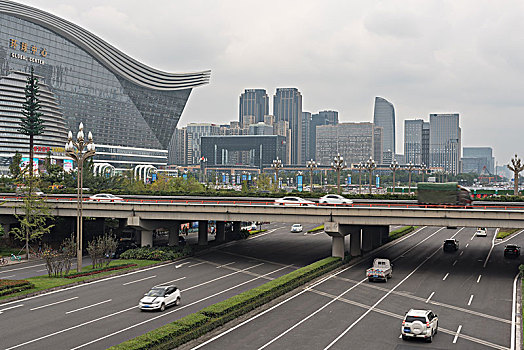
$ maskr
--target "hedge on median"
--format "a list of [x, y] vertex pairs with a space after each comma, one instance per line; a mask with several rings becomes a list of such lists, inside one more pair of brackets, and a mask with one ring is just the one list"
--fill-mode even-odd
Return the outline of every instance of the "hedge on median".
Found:
[[0, 296], [8, 295], [11, 294], [28, 289], [32, 288], [35, 286], [33, 284], [26, 280], [6, 280], [0, 279]]
[[339, 258], [329, 257], [292, 272], [262, 285], [205, 308], [199, 311], [140, 336], [110, 348], [112, 350], [140, 350], [153, 349], [157, 350], [172, 349], [198, 337], [286, 293], [342, 265], [344, 261]]
[[390, 232], [389, 236], [389, 240], [391, 241], [396, 239], [415, 230], [415, 226], [405, 226], [401, 228]]
[[183, 257], [192, 255], [192, 250], [190, 246], [187, 245], [182, 247], [181, 246], [165, 247], [143, 247], [132, 249], [127, 250], [120, 255], [120, 259], [127, 259], [150, 260], [165, 261], [172, 260]]
[[64, 277], [69, 279], [86, 276], [92, 275], [108, 271], [110, 271], [127, 268], [137, 266], [137, 264], [118, 264], [120, 265], [115, 265], [94, 269], [88, 271], [78, 272], [74, 272], [64, 276]]

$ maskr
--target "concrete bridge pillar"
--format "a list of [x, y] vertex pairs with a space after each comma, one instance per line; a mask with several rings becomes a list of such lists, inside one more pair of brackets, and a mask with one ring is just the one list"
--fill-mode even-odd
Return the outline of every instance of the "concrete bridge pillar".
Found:
[[171, 246], [178, 246], [179, 244], [180, 225], [181, 225], [180, 221], [174, 221], [172, 226], [169, 227], [168, 245]]
[[362, 240], [361, 244], [361, 248], [362, 252], [368, 252], [372, 250], [373, 250], [373, 234], [374, 232], [371, 226], [363, 226], [361, 240]]
[[142, 230], [141, 233], [141, 247], [143, 247], [148, 246], [153, 247], [153, 231]]
[[221, 242], [225, 241], [225, 222], [223, 221], [216, 221], [216, 234], [215, 239], [217, 242]]
[[233, 224], [233, 232], [235, 233], [239, 233], [241, 229], [241, 222], [239, 221], [234, 221]]
[[359, 230], [350, 234], [350, 249], [349, 251], [351, 256], [354, 257], [360, 256], [362, 255], [361, 246], [361, 229], [357, 229]]
[[345, 237], [343, 236], [332, 236], [332, 257], [337, 257], [344, 258], [345, 252], [346, 251], [345, 246]]
[[208, 222], [207, 220], [205, 221], [198, 221], [198, 245], [203, 246], [207, 245], [208, 243]]

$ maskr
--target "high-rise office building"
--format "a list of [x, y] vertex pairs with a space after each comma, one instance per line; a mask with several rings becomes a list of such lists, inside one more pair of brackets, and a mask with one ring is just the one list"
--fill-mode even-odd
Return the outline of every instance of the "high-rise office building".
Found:
[[429, 148], [430, 166], [435, 167], [442, 167], [445, 171], [455, 175], [460, 172], [461, 146], [461, 129], [459, 125], [459, 113], [452, 114], [430, 114], [430, 137]]
[[396, 153], [395, 138], [396, 131], [395, 126], [395, 112], [393, 104], [385, 99], [380, 97], [376, 97], [375, 99], [373, 123], [378, 126], [383, 128], [382, 137], [382, 146], [383, 152], [390, 152], [394, 155]]
[[264, 116], [269, 114], [269, 98], [267, 94], [265, 89], [247, 89], [240, 95], [239, 108], [239, 120], [242, 125], [243, 121], [243, 116], [253, 116], [254, 120], [252, 123], [264, 122]]
[[423, 165], [429, 166], [430, 164], [429, 150], [430, 136], [430, 126], [429, 122], [425, 122], [423, 123], [422, 136], [422, 147], [421, 160]]
[[339, 123], [339, 119], [338, 112], [330, 110], [324, 110], [312, 115], [311, 118], [310, 131], [309, 138], [310, 136], [309, 145], [310, 145], [309, 158], [315, 159], [316, 155], [316, 127], [320, 125], [336, 125]]
[[333, 158], [338, 152], [342, 155], [348, 164], [353, 163], [364, 162], [375, 155], [375, 127], [373, 123], [365, 122], [360, 123], [343, 123], [336, 125], [323, 125], [317, 126], [317, 131], [316, 135], [317, 145], [316, 158], [319, 163], [323, 165], [327, 165], [331, 164]]
[[268, 125], [262, 122], [257, 123], [249, 125], [248, 131], [248, 135], [273, 135], [273, 127], [272, 125]]
[[187, 129], [188, 147], [188, 156], [189, 160], [188, 164], [198, 164], [201, 156], [201, 136], [210, 136], [219, 135], [220, 129], [219, 125], [208, 123], [189, 123], [186, 128]]
[[463, 147], [462, 168], [462, 172], [467, 173], [475, 173], [479, 174], [483, 172], [485, 166], [487, 172], [494, 174], [494, 165], [495, 161], [493, 155], [493, 151], [491, 147]]
[[311, 131], [310, 133], [311, 125], [311, 112], [302, 112], [301, 123], [301, 135], [302, 133], [301, 147], [302, 163], [304, 163], [311, 158], [310, 155], [310, 144], [311, 138], [310, 140]]
[[302, 129], [301, 125], [302, 113], [302, 94], [295, 88], [277, 88], [274, 98], [273, 109], [273, 114], [275, 117], [276, 122], [283, 121], [288, 121], [291, 132], [291, 140], [287, 140], [288, 144], [290, 144], [291, 154], [290, 164], [305, 164], [305, 159], [302, 153]]
[[[375, 126], [374, 129], [374, 153], [373, 158], [377, 164], [390, 164], [391, 162], [391, 155], [389, 154], [384, 155], [382, 148], [382, 135], [383, 129], [380, 127]], [[383, 158], [386, 157], [386, 159]]]
[[413, 120], [404, 120], [404, 149], [405, 161], [408, 163], [412, 163], [418, 165], [422, 164], [422, 153], [423, 135], [423, 131], [424, 121], [421, 119], [417, 119]]

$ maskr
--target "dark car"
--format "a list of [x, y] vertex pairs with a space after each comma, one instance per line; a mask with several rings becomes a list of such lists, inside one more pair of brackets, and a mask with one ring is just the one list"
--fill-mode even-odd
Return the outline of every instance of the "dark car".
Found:
[[511, 244], [509, 244], [505, 246], [504, 251], [504, 257], [507, 258], [515, 258], [520, 256], [520, 251], [521, 247], [517, 245]]
[[443, 246], [443, 250], [446, 252], [453, 252], [458, 250], [459, 248], [459, 241], [455, 239], [446, 239], [444, 242]]

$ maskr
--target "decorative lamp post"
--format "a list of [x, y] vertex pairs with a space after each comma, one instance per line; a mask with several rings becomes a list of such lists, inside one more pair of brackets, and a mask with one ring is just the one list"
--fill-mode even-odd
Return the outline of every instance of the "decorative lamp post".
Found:
[[409, 162], [407, 167], [408, 173], [409, 171], [408, 188], [408, 194], [411, 194], [411, 176], [412, 172], [415, 168], [414, 164], [411, 162]]
[[365, 164], [364, 163], [364, 167], [369, 173], [369, 194], [373, 193], [372, 192], [372, 177], [373, 171], [376, 167], [376, 164], [374, 160], [373, 160], [371, 156]]
[[315, 161], [311, 159], [311, 160], [306, 163], [307, 168], [309, 168], [310, 172], [310, 192], [314, 191], [313, 190], [313, 173], [314, 169], [318, 167], [318, 165]]
[[359, 173], [359, 194], [361, 194], [361, 186], [362, 182], [361, 175], [362, 169], [364, 168], [364, 164], [361, 162], [359, 162], [355, 167], [358, 169]]
[[95, 147], [93, 140], [92, 133], [89, 131], [87, 142], [85, 142], [84, 138], [83, 123], [80, 123], [76, 141], [73, 140], [73, 136], [70, 130], [68, 134], [68, 141], [65, 146], [65, 150], [67, 155], [77, 162], [77, 242], [77, 272], [81, 272], [82, 266], [82, 224], [83, 214], [82, 210], [83, 198], [83, 164], [86, 159], [95, 155]]
[[428, 169], [428, 166], [427, 168], [426, 164], [423, 163], [421, 166], [422, 174], [422, 181], [423, 183], [425, 179], [425, 175]]
[[205, 164], [208, 161], [206, 157], [201, 157], [200, 160], [200, 182], [205, 182]]
[[278, 157], [272, 162], [271, 167], [274, 169], [275, 173], [275, 179], [277, 182], [277, 188], [280, 188], [280, 179], [278, 175], [280, 169], [283, 167], [282, 162]]
[[524, 166], [522, 163], [520, 157], [519, 159], [516, 153], [515, 157], [511, 159], [511, 163], [506, 166], [514, 173], [514, 194], [516, 197], [519, 193], [518, 189], [519, 185], [519, 173], [524, 170]]
[[344, 162], [344, 158], [338, 153], [334, 158], [333, 162], [331, 163], [331, 167], [336, 171], [337, 175], [337, 182], [338, 194], [342, 193], [341, 192], [340, 187], [340, 172], [341, 170], [346, 168], [347, 164]]
[[391, 171], [392, 169], [393, 181], [393, 194], [395, 194], [395, 185], [396, 187], [395, 178], [395, 174], [398, 168], [399, 168], [399, 164], [397, 160], [396, 162], [396, 159], [393, 159], [392, 163], [390, 165]]

